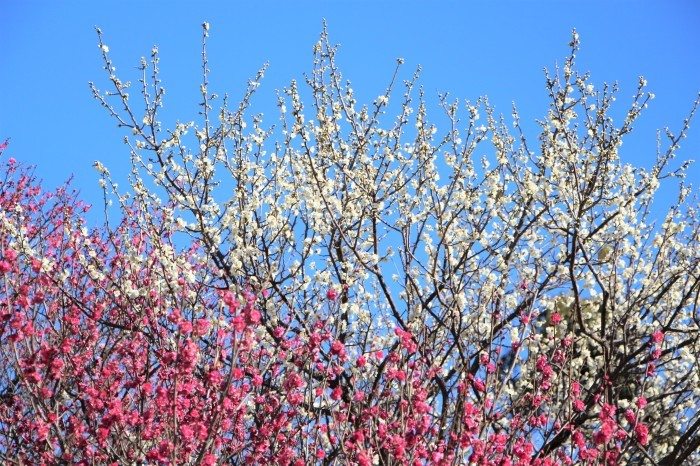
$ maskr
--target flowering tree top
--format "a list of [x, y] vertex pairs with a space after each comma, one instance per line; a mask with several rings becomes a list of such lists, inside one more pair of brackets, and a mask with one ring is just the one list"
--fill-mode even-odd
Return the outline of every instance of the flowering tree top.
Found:
[[446, 127], [431, 123], [416, 74], [401, 82], [401, 60], [384, 93], [363, 106], [336, 65], [336, 52], [324, 31], [315, 47], [312, 73], [278, 92], [278, 122], [273, 126], [248, 110], [265, 70], [250, 81], [242, 101], [234, 105], [208, 89], [207, 24], [203, 24], [201, 103], [198, 115], [166, 129], [158, 117], [164, 101], [157, 47], [141, 63], [137, 85], [120, 79], [98, 29], [109, 91], [91, 85], [95, 97], [124, 130], [131, 165], [130, 188], [120, 191], [104, 162], [95, 161], [107, 202], [117, 200], [122, 218], [92, 232], [83, 227], [83, 206], [65, 189], [46, 194], [20, 164], [7, 163], [0, 198], [4, 213], [0, 227], [0, 345], [5, 369], [0, 377], [0, 457], [12, 464], [264, 464], [453, 465], [679, 464], [700, 459], [698, 353], [700, 273], [700, 218], [685, 186], [663, 221], [654, 225], [649, 210], [660, 183], [685, 172], [668, 168], [691, 121], [689, 117], [676, 134], [668, 131], [654, 167], [646, 171], [621, 161], [622, 143], [652, 97], [642, 78], [623, 121], [612, 122], [615, 86], [597, 87], [575, 68], [578, 34], [562, 67], [545, 74], [550, 104], [535, 136], [526, 134], [515, 107], [511, 123], [497, 117], [486, 98], [462, 104], [441, 98]]

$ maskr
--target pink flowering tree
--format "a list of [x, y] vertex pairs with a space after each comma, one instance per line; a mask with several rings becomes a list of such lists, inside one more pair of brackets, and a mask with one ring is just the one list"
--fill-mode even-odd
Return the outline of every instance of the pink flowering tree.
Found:
[[683, 176], [671, 163], [688, 128], [688, 119], [677, 134], [667, 132], [667, 144], [648, 171], [621, 162], [621, 143], [651, 98], [642, 79], [623, 122], [615, 125], [610, 116], [615, 88], [597, 88], [574, 68], [577, 34], [563, 68], [545, 76], [551, 102], [534, 143], [521, 128], [515, 108], [512, 123], [498, 117], [485, 99], [463, 105], [442, 99], [444, 129], [430, 123], [416, 76], [398, 85], [399, 67], [382, 95], [361, 106], [336, 66], [334, 49], [324, 32], [315, 47], [314, 69], [303, 85], [293, 82], [279, 93], [277, 130], [249, 110], [264, 71], [252, 80], [242, 101], [234, 106], [209, 91], [205, 23], [201, 111], [195, 121], [165, 128], [158, 119], [164, 96], [155, 48], [134, 81], [143, 99], [129, 98], [131, 83], [118, 77], [99, 33], [109, 89], [93, 94], [127, 133], [131, 163], [130, 190], [120, 191], [103, 162], [96, 162], [108, 204], [116, 201], [120, 219], [90, 231], [83, 221], [85, 207], [67, 189], [45, 194], [26, 168], [10, 160], [2, 167], [0, 243], [0, 352], [0, 458], [7, 464], [161, 464], [555, 465], [640, 464], [677, 465], [700, 461], [699, 378], [700, 223], [685, 186], [666, 216], [655, 223], [650, 206], [661, 180]]

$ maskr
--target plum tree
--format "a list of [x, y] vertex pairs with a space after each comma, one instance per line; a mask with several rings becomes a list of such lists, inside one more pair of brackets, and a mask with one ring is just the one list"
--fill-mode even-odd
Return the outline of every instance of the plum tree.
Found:
[[62, 192], [54, 201], [37, 201], [38, 187], [8, 164], [1, 198], [6, 213], [0, 225], [0, 302], [3, 308], [0, 455], [8, 464], [438, 464], [538, 465], [571, 464], [678, 464], [700, 460], [699, 377], [700, 218], [685, 186], [663, 220], [655, 225], [650, 208], [661, 180], [682, 177], [685, 168], [669, 168], [691, 119], [673, 134], [650, 170], [634, 167], [621, 160], [621, 145], [651, 97], [642, 79], [623, 122], [611, 121], [615, 86], [596, 87], [574, 67], [579, 41], [575, 31], [564, 67], [545, 75], [550, 105], [533, 146], [514, 108], [511, 126], [483, 99], [461, 105], [441, 97], [447, 131], [431, 124], [416, 73], [397, 91], [401, 60], [385, 92], [362, 106], [336, 66], [336, 51], [324, 31], [314, 49], [313, 70], [304, 84], [293, 82], [278, 94], [279, 129], [266, 127], [261, 114], [248, 114], [264, 70], [251, 80], [242, 101], [234, 106], [209, 90], [205, 23], [201, 107], [196, 123], [185, 119], [166, 130], [158, 118], [165, 94], [159, 79], [157, 48], [140, 65], [141, 110], [129, 96], [131, 82], [119, 78], [98, 30], [110, 91], [91, 85], [96, 98], [127, 133], [125, 139], [131, 158], [130, 190], [120, 191], [103, 162], [95, 162], [108, 200], [116, 200], [123, 220], [93, 232], [83, 228], [74, 199]]

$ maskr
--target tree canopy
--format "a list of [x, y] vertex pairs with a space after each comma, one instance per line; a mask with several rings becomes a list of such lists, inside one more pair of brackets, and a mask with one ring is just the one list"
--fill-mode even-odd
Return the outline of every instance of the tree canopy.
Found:
[[93, 230], [85, 226], [86, 207], [68, 187], [45, 192], [28, 168], [13, 159], [2, 162], [0, 190], [0, 456], [5, 464], [199, 464], [559, 465], [636, 464], [677, 465], [700, 461], [700, 343], [700, 222], [692, 190], [681, 183], [677, 201], [657, 223], [650, 210], [659, 184], [684, 176], [671, 164], [699, 102], [677, 132], [667, 130], [651, 170], [624, 162], [622, 144], [652, 97], [642, 78], [623, 121], [612, 120], [616, 86], [597, 86], [574, 66], [579, 44], [575, 31], [563, 66], [544, 75], [550, 103], [535, 135], [526, 134], [516, 108], [510, 118], [498, 116], [486, 98], [464, 103], [440, 97], [443, 127], [430, 120], [417, 73], [402, 81], [401, 60], [384, 93], [368, 104], [359, 103], [335, 62], [337, 52], [324, 31], [315, 47], [312, 73], [278, 92], [278, 119], [274, 125], [249, 109], [265, 70], [249, 82], [243, 101], [233, 104], [209, 89], [205, 22], [200, 112], [165, 129], [158, 116], [166, 96], [159, 77], [157, 48], [142, 62], [136, 84], [119, 77], [98, 29], [108, 89], [91, 83], [95, 98], [123, 130], [132, 169], [126, 191], [111, 178], [106, 161], [94, 163], [103, 183], [106, 214], [114, 200], [121, 214]]

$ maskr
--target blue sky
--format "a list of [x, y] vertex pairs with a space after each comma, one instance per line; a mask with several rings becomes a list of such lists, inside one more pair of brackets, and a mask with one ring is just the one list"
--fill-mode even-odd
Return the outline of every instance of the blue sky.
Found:
[[[56, 186], [71, 176], [87, 202], [100, 203], [96, 173], [91, 166], [97, 158], [117, 174], [127, 172], [128, 156], [122, 133], [92, 97], [87, 81], [106, 87], [94, 26], [102, 28], [119, 75], [136, 80], [135, 68], [155, 43], [159, 45], [167, 114], [184, 121], [196, 119], [200, 74], [201, 22], [211, 23], [209, 46], [212, 91], [238, 99], [247, 81], [267, 61], [270, 65], [254, 109], [268, 114], [269, 123], [277, 117], [274, 92], [311, 69], [311, 50], [326, 19], [331, 41], [341, 44], [339, 63], [363, 102], [372, 100], [386, 88], [398, 56], [405, 58], [404, 78], [408, 78], [419, 63], [423, 69], [421, 82], [428, 98], [429, 112], [438, 113], [436, 93], [449, 91], [451, 96], [472, 100], [486, 94], [497, 111], [509, 116], [511, 101], [516, 101], [523, 122], [544, 116], [547, 108], [543, 67], [551, 68], [566, 57], [571, 28], [577, 28], [583, 47], [578, 56], [579, 70], [590, 70], [594, 84], [619, 81], [618, 110], [625, 111], [641, 74], [657, 96], [620, 153], [625, 161], [649, 167], [655, 157], [657, 128], [679, 129], [700, 89], [700, 2], [594, 1], [574, 3], [555, 1], [451, 2], [435, 1], [218, 2], [100, 1], [47, 2], [5, 0], [0, 2], [0, 139], [13, 138], [5, 155], [37, 165], [37, 173], [47, 187]], [[679, 153], [679, 159], [700, 159], [700, 120], [695, 122]], [[700, 179], [700, 166], [694, 165], [688, 178]]]

